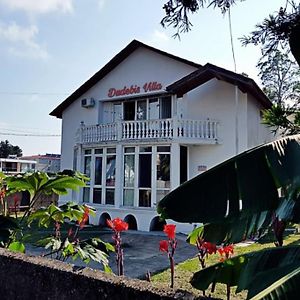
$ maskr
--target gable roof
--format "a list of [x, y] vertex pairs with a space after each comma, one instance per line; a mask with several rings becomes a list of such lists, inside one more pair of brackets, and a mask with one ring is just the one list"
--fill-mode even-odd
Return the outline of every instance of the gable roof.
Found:
[[58, 118], [62, 118], [62, 114], [65, 109], [77, 99], [92, 87], [109, 73], [129, 56], [138, 48], [142, 47], [155, 52], [162, 55], [197, 68], [201, 67], [201, 65], [185, 59], [179, 57], [163, 51], [145, 44], [136, 40], [134, 40], [130, 43], [122, 50], [116, 55], [102, 68], [97, 72], [89, 79], [69, 96], [49, 114]]
[[166, 91], [177, 94], [177, 96], [181, 96], [186, 93], [214, 78], [233, 84], [238, 86], [241, 91], [245, 93], [246, 92], [250, 94], [254, 97], [261, 103], [264, 108], [269, 108], [273, 105], [269, 99], [258, 86], [253, 79], [247, 77], [211, 64], [207, 62], [207, 64], [195, 71], [166, 87]]

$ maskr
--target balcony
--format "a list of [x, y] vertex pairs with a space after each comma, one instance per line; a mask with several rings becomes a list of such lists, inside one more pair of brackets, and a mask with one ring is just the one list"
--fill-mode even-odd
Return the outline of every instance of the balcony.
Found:
[[194, 120], [178, 119], [172, 119], [143, 120], [133, 121], [124, 121], [113, 123], [93, 125], [87, 125], [81, 124], [81, 127], [77, 130], [76, 142], [82, 144], [95, 144], [105, 142], [128, 141], [126, 142], [149, 141], [176, 140], [188, 143], [198, 143], [214, 144], [218, 142], [218, 130], [219, 122], [208, 119], [206, 120]]

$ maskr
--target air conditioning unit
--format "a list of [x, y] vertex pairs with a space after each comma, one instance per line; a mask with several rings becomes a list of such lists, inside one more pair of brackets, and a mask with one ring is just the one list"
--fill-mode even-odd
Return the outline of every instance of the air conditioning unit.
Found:
[[81, 100], [81, 106], [85, 108], [90, 108], [95, 106], [95, 100], [92, 98], [85, 98]]

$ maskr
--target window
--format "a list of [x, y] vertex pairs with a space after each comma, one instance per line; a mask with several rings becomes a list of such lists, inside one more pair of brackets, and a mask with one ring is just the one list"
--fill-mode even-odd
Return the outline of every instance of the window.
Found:
[[123, 168], [124, 172], [123, 177], [124, 186], [123, 199], [123, 205], [126, 206], [134, 206], [134, 195], [135, 175], [135, 148], [133, 147], [125, 147], [124, 150], [124, 164]]
[[124, 102], [123, 111], [124, 109], [124, 118], [123, 118], [125, 121], [130, 120], [135, 120], [135, 102], [133, 101], [129, 102]]
[[[88, 177], [90, 178], [91, 176], [91, 149], [88, 149], [84, 151], [84, 174]], [[90, 180], [87, 182], [86, 183], [87, 185], [88, 186], [83, 188], [83, 202], [90, 202]]]
[[170, 160], [171, 156], [170, 151], [171, 150], [169, 145], [154, 146], [146, 146], [132, 147], [125, 147], [123, 157], [123, 205], [126, 206], [151, 207], [169, 193], [171, 184], [170, 177]]
[[171, 97], [169, 96], [165, 97], [162, 97], [160, 100], [160, 118], [162, 119], [171, 118]]
[[170, 154], [159, 154], [161, 153], [157, 154], [157, 187], [160, 188], [170, 188]]
[[115, 174], [116, 156], [114, 155], [110, 155], [106, 157], [106, 186], [115, 186]]
[[102, 189], [100, 188], [94, 188], [93, 193], [93, 203], [96, 203], [101, 204], [102, 202]]
[[90, 195], [89, 197], [90, 192], [90, 188], [88, 187], [84, 187], [83, 190], [83, 202], [89, 202], [90, 200]]
[[156, 186], [157, 190], [156, 191], [156, 203], [157, 203], [165, 196], [169, 193], [170, 189], [170, 160], [171, 156], [170, 151], [170, 146], [157, 146], [156, 163]]
[[101, 148], [99, 149], [88, 149], [84, 150], [84, 173], [92, 179], [87, 183], [88, 187], [83, 188], [83, 202], [90, 202], [100, 204], [107, 204], [114, 205], [115, 201], [115, 175], [116, 153], [116, 148]]
[[94, 184], [97, 185], [101, 185], [102, 183], [102, 157], [95, 157], [95, 180]]
[[[123, 120], [127, 121], [140, 120], [146, 120], [163, 119], [172, 118], [172, 100], [171, 96], [165, 96], [161, 97], [150, 98], [135, 100], [127, 101], [123, 103]], [[118, 120], [113, 120], [116, 121]]]
[[137, 120], [143, 120], [147, 119], [147, 101], [145, 100], [139, 100], [141, 101], [137, 101], [137, 113], [136, 111]]

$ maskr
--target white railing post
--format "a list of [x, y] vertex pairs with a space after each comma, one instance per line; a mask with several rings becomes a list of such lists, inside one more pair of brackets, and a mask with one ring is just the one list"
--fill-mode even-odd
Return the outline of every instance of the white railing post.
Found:
[[122, 130], [123, 132], [123, 129], [122, 122], [120, 121], [117, 122], [115, 137], [117, 141], [121, 141], [123, 134]]

